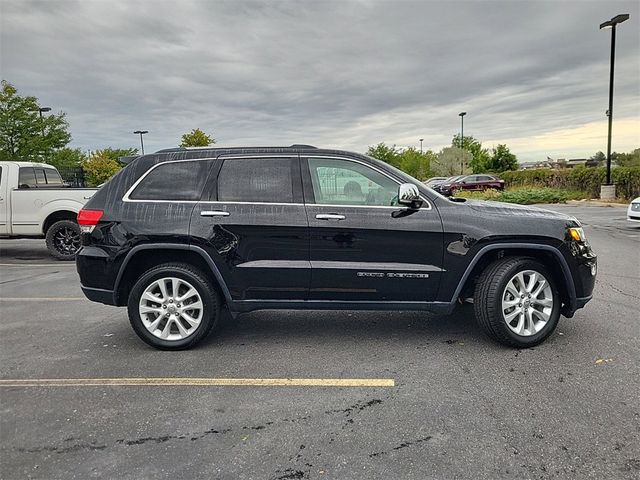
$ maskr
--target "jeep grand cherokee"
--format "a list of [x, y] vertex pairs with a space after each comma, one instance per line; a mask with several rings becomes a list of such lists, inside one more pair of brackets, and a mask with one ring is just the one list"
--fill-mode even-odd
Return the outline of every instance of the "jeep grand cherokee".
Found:
[[577, 219], [542, 209], [505, 204], [445, 198], [406, 174], [385, 163], [360, 154], [296, 145], [290, 147], [175, 149], [140, 156], [105, 184], [78, 214], [83, 246], [76, 259], [84, 295], [95, 301], [127, 308], [132, 327], [142, 340], [160, 349], [183, 349], [197, 344], [216, 324], [224, 307], [233, 315], [258, 309], [332, 309], [419, 310], [448, 314], [461, 302], [473, 302], [476, 319], [490, 337], [508, 346], [527, 347], [540, 343], [554, 331], [561, 315], [570, 317], [591, 299], [596, 273], [596, 258]]

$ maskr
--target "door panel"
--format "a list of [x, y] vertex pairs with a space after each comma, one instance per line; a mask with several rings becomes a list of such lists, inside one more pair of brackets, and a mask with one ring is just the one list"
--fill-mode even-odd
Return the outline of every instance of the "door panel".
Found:
[[8, 168], [0, 166], [0, 235], [5, 235], [9, 234], [9, 222], [10, 214], [9, 210], [8, 183]]
[[[312, 270], [310, 300], [380, 301], [433, 301], [436, 297], [441, 275], [442, 255], [442, 225], [437, 211], [429, 206], [413, 212], [399, 206], [375, 204], [387, 201], [390, 195], [388, 186], [380, 177], [381, 171], [368, 172], [371, 167], [363, 163], [353, 169], [353, 160], [342, 159], [337, 162], [317, 162], [313, 158], [303, 161], [303, 176], [307, 176], [305, 183], [305, 197], [310, 229], [310, 258]], [[374, 205], [339, 205], [340, 202], [355, 202], [359, 197], [362, 203], [374, 203]], [[352, 185], [360, 183], [362, 192]], [[397, 189], [399, 182], [393, 180], [393, 187]], [[394, 219], [393, 212], [403, 212]], [[318, 200], [335, 203], [315, 203]], [[363, 180], [360, 175], [364, 176], [369, 180]]]
[[298, 157], [280, 157], [254, 157], [224, 157], [208, 183], [209, 192], [203, 200], [196, 204], [192, 217], [191, 226], [192, 242], [204, 248], [215, 261], [228, 287], [233, 300], [307, 300], [311, 273], [309, 259], [309, 235], [307, 218], [302, 199], [302, 192]]

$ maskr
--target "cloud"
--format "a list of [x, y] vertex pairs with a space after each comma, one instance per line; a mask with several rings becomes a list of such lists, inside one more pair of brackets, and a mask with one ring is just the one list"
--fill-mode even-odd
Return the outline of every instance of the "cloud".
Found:
[[[30, 2], [5, 0], [0, 4], [2, 77], [15, 84], [22, 93], [38, 96], [42, 103], [67, 112], [75, 144], [83, 148], [136, 145], [135, 128], [150, 130], [145, 139], [148, 151], [178, 144], [181, 134], [197, 126], [214, 135], [221, 145], [264, 145], [302, 143], [364, 151], [367, 146], [382, 141], [408, 146], [425, 137], [425, 146], [439, 150], [459, 129], [458, 111], [466, 111], [465, 132], [489, 144], [496, 139], [514, 139], [513, 149], [523, 161], [546, 156], [545, 144], [557, 149], [556, 156], [587, 156], [606, 147], [577, 134], [559, 147], [546, 141], [559, 131], [580, 131], [581, 126], [602, 124], [605, 129], [608, 85], [609, 33], [597, 30], [600, 22], [620, 12], [631, 13], [631, 19], [618, 30], [615, 119], [640, 120], [640, 61], [637, 23], [640, 15], [638, 2], [476, 2], [342, 1], [338, 2], [196, 1], [83, 1]], [[638, 145], [632, 131], [615, 128], [615, 143], [629, 149]]]

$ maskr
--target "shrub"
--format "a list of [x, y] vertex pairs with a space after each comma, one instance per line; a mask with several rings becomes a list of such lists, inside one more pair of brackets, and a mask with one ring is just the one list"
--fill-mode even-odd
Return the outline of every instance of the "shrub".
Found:
[[85, 176], [87, 185], [93, 187], [105, 182], [121, 169], [120, 164], [107, 156], [99, 154], [94, 154], [82, 164], [83, 168], [85, 172]]
[[491, 189], [484, 192], [460, 192], [457, 196], [470, 199], [489, 200], [520, 204], [526, 205], [540, 203], [563, 203], [571, 199], [577, 199], [584, 198], [584, 192], [565, 190], [567, 189], [557, 189], [545, 187], [528, 187], [523, 188], [517, 188], [501, 192], [496, 190]]
[[[600, 185], [605, 182], [606, 172], [605, 167], [591, 168], [580, 166], [572, 169], [538, 169], [502, 172], [500, 176], [505, 182], [505, 187], [544, 187], [585, 192], [589, 198], [595, 198], [599, 197]], [[620, 167], [612, 169], [612, 180], [617, 186], [617, 195], [621, 198], [631, 199], [640, 195], [640, 167]]]

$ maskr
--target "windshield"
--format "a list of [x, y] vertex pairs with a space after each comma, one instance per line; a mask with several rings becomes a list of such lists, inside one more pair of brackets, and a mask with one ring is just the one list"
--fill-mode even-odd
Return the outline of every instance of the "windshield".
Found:
[[445, 183], [448, 183], [456, 181], [464, 177], [464, 175], [460, 175], [456, 176], [453, 176], [446, 179]]

